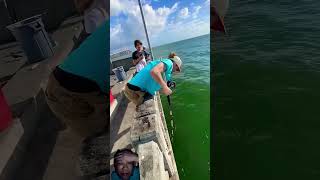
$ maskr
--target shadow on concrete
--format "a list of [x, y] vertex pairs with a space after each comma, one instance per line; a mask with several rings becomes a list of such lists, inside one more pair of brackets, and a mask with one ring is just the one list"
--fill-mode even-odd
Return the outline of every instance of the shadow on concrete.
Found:
[[[127, 132], [123, 132], [119, 134], [118, 133], [123, 120], [128, 106], [128, 100], [125, 98], [124, 98], [120, 101], [119, 108], [118, 106], [117, 112], [112, 121], [111, 122], [111, 126], [110, 124], [111, 129], [110, 134], [110, 144], [112, 148], [113, 146], [113, 144], [131, 129], [126, 130], [128, 129], [124, 130], [127, 131]], [[111, 147], [110, 151], [112, 149]]]
[[50, 110], [46, 103], [43, 92], [42, 90], [38, 96], [41, 101], [35, 102], [34, 100], [32, 103], [26, 110], [20, 118], [22, 125], [24, 129], [24, 133], [19, 142], [6, 166], [1, 175], [0, 180], [28, 180], [26, 179], [35, 180], [42, 180], [49, 160], [54, 146], [56, 142], [58, 131], [63, 128], [62, 124], [60, 122], [53, 114]]

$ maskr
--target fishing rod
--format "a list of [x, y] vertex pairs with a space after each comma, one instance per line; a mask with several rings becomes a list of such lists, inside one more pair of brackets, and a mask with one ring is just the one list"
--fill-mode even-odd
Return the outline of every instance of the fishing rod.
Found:
[[172, 129], [171, 132], [171, 140], [173, 140], [174, 132], [176, 129], [175, 125], [174, 124], [174, 120], [172, 119], [174, 119], [172, 111], [172, 108], [170, 95], [167, 96], [167, 97], [169, 108], [169, 110], [171, 118], [170, 120]]
[[[174, 119], [171, 100], [170, 95], [168, 95], [167, 98], [168, 103], [169, 107], [169, 113], [171, 117], [171, 125], [172, 129], [171, 131], [172, 139], [174, 135], [174, 131], [176, 130], [176, 127], [173, 119]], [[172, 81], [168, 81], [168, 83], [167, 84], [170, 89], [174, 89], [176, 87], [176, 83]]]

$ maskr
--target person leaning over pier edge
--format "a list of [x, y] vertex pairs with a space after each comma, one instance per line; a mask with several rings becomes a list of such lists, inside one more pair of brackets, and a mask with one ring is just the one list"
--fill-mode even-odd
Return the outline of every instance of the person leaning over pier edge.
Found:
[[[151, 62], [136, 75], [129, 81], [125, 87], [124, 93], [127, 98], [131, 101], [137, 105], [141, 105], [146, 97], [151, 95], [155, 95], [156, 91], [162, 90], [165, 95], [170, 95], [173, 91], [168, 87], [171, 81], [171, 76], [173, 72], [181, 72], [182, 60], [174, 53], [170, 53], [169, 57], [168, 59], [156, 60], [151, 61]], [[163, 74], [167, 81], [166, 83], [163, 78]]]
[[136, 69], [136, 73], [140, 72], [146, 65], [147, 64], [147, 60], [151, 60], [151, 58], [150, 54], [146, 52], [144, 47], [143, 46], [142, 42], [139, 40], [135, 40], [134, 43], [134, 45], [136, 49], [137, 50], [132, 53], [133, 65], [135, 65]]
[[53, 113], [83, 139], [87, 137], [107, 130], [109, 116], [107, 113], [107, 109], [109, 104], [107, 95], [108, 91], [109, 78], [107, 74], [109, 70], [107, 63], [109, 47], [108, 39], [109, 33], [109, 21], [107, 20], [74, 51], [59, 65], [54, 69], [49, 78], [45, 93], [48, 104]]

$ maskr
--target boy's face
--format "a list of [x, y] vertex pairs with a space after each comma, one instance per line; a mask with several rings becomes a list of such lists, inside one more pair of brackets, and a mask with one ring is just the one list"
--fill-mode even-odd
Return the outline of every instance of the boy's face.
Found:
[[144, 49], [143, 48], [142, 44], [138, 43], [137, 42], [136, 48], [135, 46], [136, 50], [140, 51]]
[[117, 173], [122, 179], [123, 180], [129, 180], [130, 177], [132, 173], [133, 167], [133, 166], [132, 162], [128, 162], [124, 160], [120, 162], [118, 162], [115, 166], [115, 168]]

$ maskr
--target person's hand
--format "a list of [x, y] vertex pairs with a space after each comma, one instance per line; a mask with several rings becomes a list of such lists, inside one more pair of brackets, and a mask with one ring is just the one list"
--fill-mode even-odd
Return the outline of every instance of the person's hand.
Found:
[[139, 60], [140, 62], [143, 58], [144, 60], [144, 55], [143, 54], [138, 58]]
[[167, 85], [170, 89], [174, 89], [176, 87], [176, 83], [173, 81], [169, 81], [168, 80]]
[[165, 86], [166, 87], [163, 87], [162, 91], [166, 96], [167, 94], [167, 96], [172, 94], [172, 90], [167, 86]]
[[120, 153], [122, 154], [118, 154], [120, 155], [116, 157], [116, 161], [122, 162], [125, 161], [129, 163], [138, 163], [139, 161], [138, 156], [134, 154], [128, 153]]

